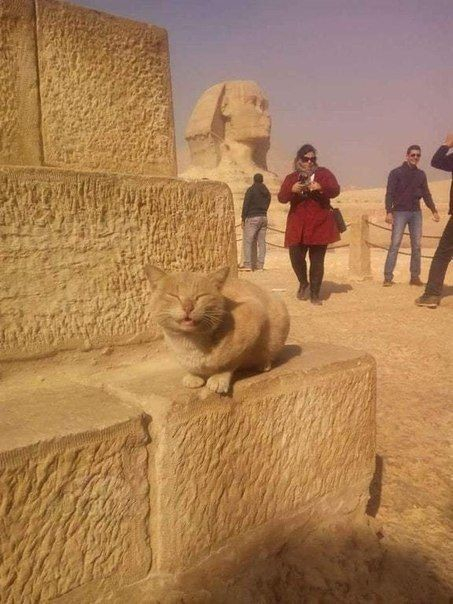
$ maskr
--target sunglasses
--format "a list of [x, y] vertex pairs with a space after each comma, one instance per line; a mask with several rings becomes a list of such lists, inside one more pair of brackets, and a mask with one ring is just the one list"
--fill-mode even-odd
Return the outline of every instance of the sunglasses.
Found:
[[308, 162], [316, 163], [317, 159], [317, 158], [315, 155], [314, 157], [302, 156], [300, 159], [301, 162], [309, 163]]
[[411, 152], [410, 157], [421, 157], [421, 154], [419, 153], [412, 153]]

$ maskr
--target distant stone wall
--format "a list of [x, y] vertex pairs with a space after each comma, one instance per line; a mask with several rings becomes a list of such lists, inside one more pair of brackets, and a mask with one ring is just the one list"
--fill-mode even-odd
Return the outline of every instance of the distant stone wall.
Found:
[[167, 32], [163, 29], [53, 0], [2, 0], [0, 7], [0, 99], [0, 164], [51, 166], [159, 176], [177, 176], [172, 99]]
[[125, 343], [151, 339], [158, 335], [157, 327], [150, 320], [148, 299], [151, 291], [142, 268], [150, 261], [165, 269], [205, 271], [229, 264], [234, 274], [237, 265], [233, 207], [228, 186], [218, 183], [189, 183], [174, 179], [130, 177], [118, 175], [79, 173], [41, 168], [0, 168], [0, 260], [1, 268], [0, 305], [0, 358], [17, 358], [64, 349], [97, 347], [114, 343]]

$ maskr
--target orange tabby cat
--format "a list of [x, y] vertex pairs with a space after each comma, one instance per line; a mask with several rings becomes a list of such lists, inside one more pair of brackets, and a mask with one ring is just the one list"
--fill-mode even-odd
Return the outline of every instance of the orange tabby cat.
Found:
[[228, 393], [233, 373], [238, 369], [255, 368], [261, 371], [269, 370], [272, 362], [285, 343], [289, 329], [289, 316], [284, 302], [252, 283], [236, 279], [227, 279], [229, 268], [225, 267], [209, 274], [187, 273], [167, 274], [158, 268], [148, 264], [145, 270], [153, 290], [152, 303], [154, 317], [163, 330], [167, 343], [175, 353], [181, 365], [189, 371], [182, 383], [191, 389], [206, 385], [210, 390], [220, 393]]

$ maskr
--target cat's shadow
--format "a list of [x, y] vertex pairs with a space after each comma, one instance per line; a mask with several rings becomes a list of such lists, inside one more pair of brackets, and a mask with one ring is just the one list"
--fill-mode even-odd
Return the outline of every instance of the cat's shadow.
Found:
[[[302, 351], [302, 347], [298, 345], [294, 344], [286, 344], [282, 349], [272, 364], [272, 368], [269, 370], [271, 371], [276, 368], [284, 365], [288, 362], [293, 358], [300, 355]], [[240, 380], [260, 374], [261, 372], [255, 369], [243, 369], [236, 372], [234, 382], [240, 381]]]

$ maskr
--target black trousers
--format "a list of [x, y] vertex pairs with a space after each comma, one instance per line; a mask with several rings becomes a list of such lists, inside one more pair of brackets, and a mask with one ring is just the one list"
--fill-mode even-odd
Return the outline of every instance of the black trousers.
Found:
[[440, 296], [442, 292], [442, 289], [446, 273], [449, 263], [453, 256], [453, 216], [451, 216], [445, 228], [440, 240], [432, 261], [429, 273], [428, 281], [426, 286], [425, 293], [428, 295]]
[[[324, 273], [324, 260], [327, 248], [327, 245], [298, 245], [289, 247], [289, 254], [292, 267], [301, 285], [305, 285], [310, 282], [310, 291], [313, 296], [319, 296], [322, 281]], [[309, 280], [307, 277], [307, 267], [306, 256], [308, 250], [310, 262], [309, 275]]]

